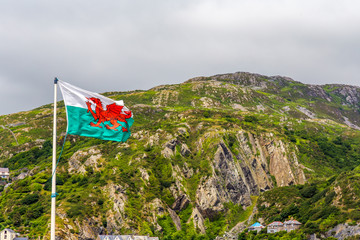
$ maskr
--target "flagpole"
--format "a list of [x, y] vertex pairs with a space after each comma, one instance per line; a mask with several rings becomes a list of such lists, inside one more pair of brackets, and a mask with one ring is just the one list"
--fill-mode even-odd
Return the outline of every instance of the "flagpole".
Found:
[[56, 201], [56, 142], [57, 134], [56, 130], [57, 124], [56, 126], [57, 116], [57, 112], [56, 114], [57, 108], [57, 84], [58, 80], [56, 77], [54, 80], [54, 106], [53, 127], [53, 145], [52, 166], [52, 184], [51, 205], [51, 240], [55, 240], [55, 219], [56, 211], [55, 213]]

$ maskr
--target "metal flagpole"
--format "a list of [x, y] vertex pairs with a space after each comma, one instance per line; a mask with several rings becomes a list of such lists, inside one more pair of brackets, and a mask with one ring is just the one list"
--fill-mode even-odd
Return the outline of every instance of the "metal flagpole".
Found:
[[55, 240], [55, 219], [56, 189], [56, 142], [57, 134], [56, 130], [57, 124], [56, 126], [57, 114], [56, 112], [57, 108], [57, 84], [58, 80], [56, 77], [54, 80], [54, 107], [53, 128], [53, 145], [52, 166], [52, 184], [51, 205], [51, 240]]

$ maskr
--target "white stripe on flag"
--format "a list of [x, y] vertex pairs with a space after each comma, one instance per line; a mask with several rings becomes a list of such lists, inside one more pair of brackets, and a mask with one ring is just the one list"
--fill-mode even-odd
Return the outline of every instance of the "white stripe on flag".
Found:
[[98, 98], [100, 99], [102, 103], [104, 108], [108, 105], [113, 103], [116, 102], [117, 105], [123, 106], [124, 104], [122, 100], [118, 101], [115, 101], [102, 95], [79, 88], [68, 83], [58, 80], [58, 83], [62, 92], [66, 107], [67, 106], [71, 106], [83, 108], [87, 108], [86, 102], [90, 100], [86, 99], [92, 97]]

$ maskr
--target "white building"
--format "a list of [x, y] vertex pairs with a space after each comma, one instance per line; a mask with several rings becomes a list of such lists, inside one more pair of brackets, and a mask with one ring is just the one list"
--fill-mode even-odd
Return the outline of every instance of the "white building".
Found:
[[99, 235], [98, 240], [159, 240], [159, 238], [157, 237], [142, 236], [134, 235]]
[[0, 233], [0, 240], [28, 240], [28, 238], [27, 237], [23, 238], [24, 237], [17, 237], [20, 235], [14, 231], [10, 229], [7, 228], [3, 230]]
[[3, 230], [0, 233], [0, 240], [12, 240], [17, 237], [16, 233], [12, 230], [7, 228]]
[[270, 223], [272, 224], [267, 225], [267, 233], [274, 233], [285, 230], [284, 228], [284, 224], [283, 223], [279, 221], [275, 221], [275, 222]]
[[284, 222], [284, 226], [286, 231], [289, 232], [293, 230], [299, 229], [300, 228], [302, 224], [296, 220], [292, 220], [294, 219], [287, 221]]
[[9, 174], [10, 176], [9, 170], [8, 168], [0, 168], [0, 179], [9, 179]]

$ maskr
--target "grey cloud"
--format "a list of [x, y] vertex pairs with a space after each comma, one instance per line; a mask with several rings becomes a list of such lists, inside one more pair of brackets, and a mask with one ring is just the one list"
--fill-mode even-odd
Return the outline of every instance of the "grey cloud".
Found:
[[270, 75], [283, 75], [291, 77], [298, 81], [314, 84], [339, 83], [360, 85], [360, 70], [359, 66], [360, 46], [360, 31], [357, 26], [360, 19], [358, 12], [360, 2], [353, 0], [338, 1], [332, 0], [308, 1], [260, 1], [211, 0], [181, 1], [151, 1], [109, 0], [100, 2], [95, 0], [85, 1], [81, 0], [52, 2], [44, 0], [26, 1], [3, 2], [0, 11], [0, 92], [0, 115], [33, 108], [52, 102], [52, 81], [55, 76], [80, 87], [99, 92], [119, 90], [147, 89], [160, 84], [180, 83], [192, 77], [239, 71], [247, 71]]

